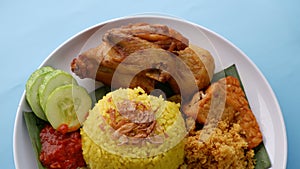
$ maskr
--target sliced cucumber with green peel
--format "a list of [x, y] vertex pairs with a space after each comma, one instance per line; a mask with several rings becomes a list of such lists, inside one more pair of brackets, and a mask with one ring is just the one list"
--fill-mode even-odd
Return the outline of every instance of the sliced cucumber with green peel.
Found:
[[40, 105], [39, 94], [38, 95], [39, 87], [42, 83], [45, 76], [45, 75], [54, 70], [52, 67], [46, 66], [47, 67], [42, 67], [31, 74], [26, 84], [26, 98], [32, 110], [35, 114], [38, 117], [46, 121], [47, 121], [47, 119], [43, 110]]
[[39, 94], [40, 104], [43, 110], [45, 111], [45, 107], [48, 97], [54, 89], [58, 88], [57, 87], [69, 84], [77, 84], [76, 80], [73, 77], [73, 76], [66, 72], [61, 70], [54, 70], [46, 75], [40, 87], [39, 88]]
[[90, 96], [87, 92], [86, 89], [80, 86], [70, 84], [58, 87], [50, 94], [47, 100], [45, 107], [45, 112], [48, 120], [54, 129], [59, 129], [63, 125], [67, 125], [68, 132], [74, 131], [78, 129], [86, 118], [89, 110], [90, 110], [92, 105], [92, 101]]

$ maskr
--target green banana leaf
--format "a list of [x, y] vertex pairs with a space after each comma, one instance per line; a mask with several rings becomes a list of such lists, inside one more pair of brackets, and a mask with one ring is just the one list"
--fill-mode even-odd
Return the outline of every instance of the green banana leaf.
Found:
[[41, 151], [41, 145], [40, 138], [39, 136], [40, 132], [46, 123], [46, 122], [40, 119], [32, 112], [25, 112], [23, 113], [25, 121], [30, 138], [35, 155], [37, 160], [37, 164], [39, 169], [46, 169], [41, 163], [39, 159], [39, 155]]
[[[36, 156], [37, 162], [39, 169], [45, 169], [41, 163], [39, 159], [39, 155], [41, 150], [41, 146], [39, 134], [41, 130], [44, 126], [46, 122], [40, 119], [32, 112], [24, 112], [24, 117], [25, 121], [34, 151]], [[255, 155], [254, 157], [256, 161], [256, 169], [266, 169], [271, 167], [271, 162], [263, 142], [260, 145], [255, 148], [254, 147]], [[240, 82], [242, 88], [244, 89], [237, 70], [235, 65], [232, 65], [224, 70], [215, 74], [213, 78], [212, 82], [216, 82], [217, 81], [221, 78], [228, 76], [232, 76], [238, 78]], [[93, 100], [94, 104], [97, 100], [102, 98], [106, 93], [110, 91], [110, 89], [109, 88], [104, 86], [98, 89], [91, 93], [94, 98]]]
[[[265, 147], [264, 143], [262, 142], [255, 148], [254, 149], [255, 155], [254, 157], [256, 161], [256, 165], [255, 169], [266, 169], [271, 167], [271, 162], [268, 154]], [[233, 65], [217, 73], [213, 76], [212, 82], [215, 82], [224, 77], [231, 76], [232, 76], [238, 79], [241, 85], [241, 87], [244, 91], [244, 88], [241, 80], [237, 69], [235, 65], [233, 63]]]

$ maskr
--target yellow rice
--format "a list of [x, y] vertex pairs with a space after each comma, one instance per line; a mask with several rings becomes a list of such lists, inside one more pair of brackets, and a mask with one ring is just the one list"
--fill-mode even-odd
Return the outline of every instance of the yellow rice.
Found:
[[[155, 168], [159, 169], [170, 168], [178, 168], [184, 161], [184, 138], [186, 134], [186, 130], [184, 121], [179, 110], [180, 105], [172, 102], [166, 101], [161, 97], [157, 97], [146, 94], [143, 89], [139, 88], [133, 89], [121, 89], [108, 93], [103, 99], [99, 101], [91, 111], [81, 130], [83, 155], [86, 162], [89, 168], [96, 169], [113, 168], [111, 169], [120, 168], [136, 169], [145, 168]], [[112, 138], [113, 129], [109, 124], [109, 117], [106, 112], [111, 109], [117, 110], [117, 104], [125, 100], [128, 100], [142, 103], [150, 109], [155, 110], [156, 126], [160, 126], [160, 130], [154, 128], [153, 132], [157, 135], [164, 136], [164, 141], [160, 144], [154, 144], [147, 142], [141, 145], [125, 144], [120, 145], [118, 141]]]

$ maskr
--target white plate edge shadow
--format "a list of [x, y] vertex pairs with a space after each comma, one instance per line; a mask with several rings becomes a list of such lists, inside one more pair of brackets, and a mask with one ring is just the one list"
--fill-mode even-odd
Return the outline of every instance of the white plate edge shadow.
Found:
[[[286, 168], [287, 158], [287, 139], [285, 126], [281, 110], [275, 95], [271, 87], [265, 77], [252, 61], [238, 48], [228, 40], [214, 32], [204, 27], [194, 23], [192, 23], [183, 19], [166, 16], [150, 15], [145, 14], [141, 15], [127, 16], [125, 17], [117, 18], [100, 23], [83, 30], [70, 38], [56, 48], [42, 63], [39, 67], [44, 66], [51, 58], [54, 55], [67, 45], [69, 45], [77, 38], [84, 38], [84, 36], [90, 35], [94, 33], [100, 27], [107, 24], [120, 21], [124, 21], [137, 18], [140, 19], [158, 19], [167, 21], [182, 22], [188, 24], [193, 25], [208, 33], [209, 38], [216, 38], [222, 41], [240, 55], [247, 61], [248, 65], [242, 65], [253, 69], [251, 74], [258, 75], [264, 86], [257, 86], [263, 88], [264, 88], [272, 99], [272, 100], [267, 102], [273, 102], [272, 107], [276, 114], [274, 115], [278, 118], [277, 120], [281, 126], [272, 126], [275, 127], [280, 127], [274, 131], [280, 132], [280, 138], [271, 141], [271, 144], [269, 144], [269, 140], [264, 138], [264, 141], [268, 152], [275, 150], [274, 144], [275, 145], [281, 145], [281, 150], [280, 154], [272, 154], [271, 158], [272, 164], [277, 164], [278, 160], [282, 161], [277, 165], [272, 166], [272, 168]], [[19, 164], [20, 159], [19, 154], [22, 150], [17, 143], [17, 139], [25, 137], [25, 141], [24, 145], [30, 145], [29, 147], [25, 147], [25, 154], [30, 154], [30, 153], [34, 155], [29, 138], [26, 126], [23, 117], [22, 112], [28, 108], [27, 104], [25, 100], [25, 91], [24, 91], [19, 103], [15, 120], [14, 129], [13, 140], [13, 144], [14, 164], [17, 169], [26, 167]], [[241, 75], [242, 81], [245, 86], [247, 96], [250, 97], [246, 90], [249, 88], [254, 88], [247, 85], [248, 78], [243, 78], [246, 72], [244, 68], [238, 63], [237, 66]], [[261, 95], [253, 96], [256, 99], [263, 99]], [[35, 158], [33, 158], [34, 161], [30, 168], [36, 166]], [[251, 96], [249, 101], [252, 108], [257, 106], [251, 105]], [[278, 142], [278, 144], [275, 144], [274, 141]], [[269, 120], [267, 119], [260, 119], [263, 120]], [[262, 111], [261, 109], [256, 111]], [[264, 102], [263, 104], [268, 104]]]

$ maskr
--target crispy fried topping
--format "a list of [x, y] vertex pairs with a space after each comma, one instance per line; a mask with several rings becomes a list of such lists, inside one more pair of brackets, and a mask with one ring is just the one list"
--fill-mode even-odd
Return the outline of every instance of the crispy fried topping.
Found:
[[117, 105], [118, 112], [114, 109], [110, 109], [105, 113], [109, 113], [109, 125], [115, 130], [112, 135], [113, 138], [119, 140], [120, 145], [125, 144], [138, 144], [143, 143], [146, 141], [155, 144], [159, 144], [163, 143], [164, 135], [157, 135], [153, 132], [156, 127], [158, 132], [162, 132], [155, 119], [155, 111], [148, 108], [143, 104], [139, 102], [136, 102], [128, 100], [125, 100]]
[[196, 118], [199, 123], [203, 124], [215, 119], [219, 120], [223, 120], [239, 124], [245, 132], [245, 138], [248, 143], [248, 148], [250, 149], [255, 147], [262, 142], [262, 135], [255, 117], [250, 108], [248, 102], [239, 82], [236, 78], [230, 76], [220, 80], [209, 87], [201, 97], [199, 96], [199, 92], [195, 94], [193, 98], [188, 105], [184, 106], [184, 112], [188, 115]]

